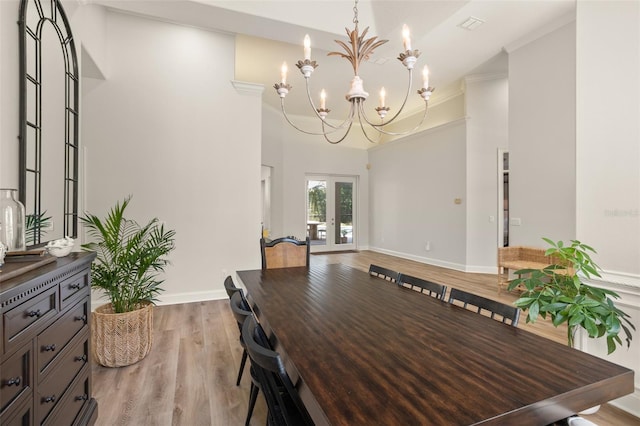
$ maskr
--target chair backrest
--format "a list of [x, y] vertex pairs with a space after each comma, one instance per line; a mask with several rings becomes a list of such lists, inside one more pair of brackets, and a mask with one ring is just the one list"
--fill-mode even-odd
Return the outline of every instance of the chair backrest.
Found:
[[241, 330], [246, 318], [252, 315], [252, 312], [249, 307], [248, 303], [241, 292], [236, 292], [231, 296], [230, 301], [230, 305], [233, 315], [237, 322], [240, 329]]
[[397, 282], [400, 275], [400, 273], [377, 265], [371, 264], [369, 270], [369, 274], [395, 283]]
[[308, 236], [304, 242], [291, 237], [283, 237], [268, 242], [263, 238], [260, 239], [261, 252], [262, 258], [262, 269], [270, 269], [303, 266], [309, 266], [310, 252], [310, 241]]
[[224, 281], [224, 286], [229, 298], [231, 298], [234, 293], [238, 292], [242, 292], [242, 289], [241, 289], [235, 285], [231, 276], [229, 274]]
[[408, 288], [419, 291], [428, 295], [436, 298], [440, 300], [444, 299], [445, 294], [447, 287], [444, 285], [439, 284], [419, 278], [410, 275], [400, 274], [398, 281], [399, 286]]
[[264, 394], [269, 413], [269, 419], [268, 424], [283, 425], [312, 425], [313, 422], [308, 414], [300, 397], [285, 368], [279, 353], [271, 349], [267, 337], [262, 327], [255, 321], [255, 317], [251, 316], [245, 320], [242, 330], [242, 337]]
[[[473, 311], [481, 314], [483, 310], [489, 312], [492, 319], [500, 320], [502, 322], [513, 326], [517, 326], [519, 320], [520, 310], [516, 307], [507, 305], [503, 303], [457, 289], [452, 288], [449, 297], [448, 302], [454, 304], [455, 300], [461, 302], [462, 306], [468, 310], [470, 305]], [[497, 314], [500, 318], [496, 317]]]

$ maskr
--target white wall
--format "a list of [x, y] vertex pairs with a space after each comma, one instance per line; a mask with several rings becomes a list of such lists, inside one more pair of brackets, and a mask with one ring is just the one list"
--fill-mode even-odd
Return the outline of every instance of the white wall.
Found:
[[107, 18], [107, 58], [109, 73], [107, 81], [84, 80], [82, 85], [90, 85], [83, 98], [83, 142], [86, 158], [86, 209], [101, 216], [116, 202], [133, 193], [129, 215], [141, 221], [157, 216], [177, 232], [175, 252], [171, 256], [172, 266], [168, 267], [161, 301], [167, 303], [207, 299], [223, 295], [223, 274], [233, 274], [234, 270], [259, 268], [260, 258], [257, 241], [260, 235], [260, 136], [261, 122], [260, 97], [238, 94], [229, 81], [233, 79], [234, 38], [230, 36], [172, 24], [109, 12]]
[[496, 273], [498, 215], [503, 213], [498, 210], [498, 175], [497, 152], [499, 148], [506, 148], [508, 144], [508, 81], [506, 75], [485, 75], [470, 76], [465, 79], [465, 92], [467, 121], [466, 162], [466, 187], [467, 197], [464, 201], [467, 215], [466, 222], [467, 233], [466, 252], [466, 270], [478, 272]]
[[82, 72], [83, 76], [99, 79], [104, 79], [108, 76], [107, 47], [107, 14], [106, 9], [100, 6], [88, 4], [80, 9], [79, 17], [72, 24], [75, 36], [81, 36], [82, 42], [81, 56], [82, 64]]
[[[640, 417], [640, 128], [640, 2], [612, 1], [607, 2], [577, 2], [577, 118], [576, 171], [577, 175], [576, 204], [577, 238], [595, 247], [599, 251], [594, 260], [605, 270], [604, 280], [593, 284], [617, 291], [621, 297], [617, 305], [631, 316], [636, 328], [630, 350], [620, 349], [607, 357], [605, 341], [586, 339], [582, 342], [582, 349], [635, 370], [635, 393], [617, 400], [614, 404]], [[602, 85], [606, 96], [594, 95], [594, 89]]]
[[[471, 75], [465, 82], [465, 94], [430, 108], [426, 131], [399, 139], [370, 149], [371, 177], [371, 244], [374, 249], [424, 262], [467, 271], [491, 273], [496, 271], [497, 207], [497, 149], [507, 147], [508, 87], [506, 75]], [[456, 198], [460, 198], [460, 204], [453, 204]]]
[[[372, 249], [454, 269], [465, 270], [466, 220], [465, 204], [455, 204], [455, 198], [466, 199], [466, 122], [462, 119], [369, 149], [370, 172], [370, 245]], [[429, 251], [425, 249], [429, 242]]]
[[[598, 2], [578, 2], [578, 14], [577, 133], [577, 237], [598, 248], [600, 266], [610, 273], [630, 274], [635, 277], [636, 285], [640, 286], [640, 26], [640, 2], [613, 1], [602, 4]], [[594, 97], [594, 89], [601, 85], [606, 93], [606, 99], [599, 96]], [[597, 27], [599, 34], [593, 34]]]
[[284, 174], [283, 155], [283, 138], [284, 130], [281, 112], [263, 104], [262, 111], [262, 164], [272, 168], [271, 183], [271, 222], [269, 231], [269, 235], [277, 237], [288, 234], [284, 230], [284, 187], [283, 178]]
[[[514, 51], [509, 53], [509, 141], [510, 163], [510, 244], [544, 247], [543, 236], [556, 240], [567, 240], [575, 237], [576, 218], [575, 195], [575, 72], [575, 21]], [[513, 226], [515, 219], [521, 219], [521, 226]]]

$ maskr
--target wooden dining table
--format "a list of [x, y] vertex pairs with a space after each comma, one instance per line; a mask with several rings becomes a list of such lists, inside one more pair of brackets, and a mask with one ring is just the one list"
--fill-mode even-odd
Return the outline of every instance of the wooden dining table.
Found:
[[277, 351], [282, 354], [287, 371], [295, 382], [306, 408], [317, 425], [547, 425], [582, 410], [634, 392], [634, 371], [542, 337], [372, 276], [360, 270], [341, 264], [328, 264], [309, 267], [241, 271], [237, 273], [240, 284], [248, 292], [248, 299], [259, 321], [273, 340]]

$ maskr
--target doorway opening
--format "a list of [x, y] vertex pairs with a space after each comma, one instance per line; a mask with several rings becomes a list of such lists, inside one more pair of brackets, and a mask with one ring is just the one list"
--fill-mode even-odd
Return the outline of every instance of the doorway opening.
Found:
[[498, 151], [498, 239], [497, 237], [498, 247], [505, 247], [509, 246], [509, 151], [500, 148]]
[[307, 234], [310, 240], [312, 252], [341, 251], [354, 250], [357, 245], [356, 197], [357, 189], [357, 177], [345, 176], [312, 175], [306, 177], [306, 214]]

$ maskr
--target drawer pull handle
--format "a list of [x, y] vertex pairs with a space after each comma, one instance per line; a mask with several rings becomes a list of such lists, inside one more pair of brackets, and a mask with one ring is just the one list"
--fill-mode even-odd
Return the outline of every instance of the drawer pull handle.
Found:
[[12, 378], [9, 379], [6, 383], [7, 386], [11, 386], [16, 385], [14, 386], [19, 386], [21, 382], [21, 378], [19, 375], [18, 377]]
[[86, 354], [81, 355], [83, 356], [77, 356], [75, 357], [75, 361], [81, 361], [86, 362], [87, 360], [88, 359]]
[[43, 347], [43, 349], [45, 352], [50, 351], [55, 351], [56, 349], [56, 345], [54, 344], [50, 344], [52, 345], [47, 345]]
[[39, 318], [41, 316], [41, 312], [40, 309], [38, 309], [34, 311], [29, 311], [27, 314], [28, 317], [35, 317]]
[[52, 403], [56, 401], [56, 397], [55, 395], [51, 395], [53, 396], [44, 397], [42, 401], [45, 403]]
[[76, 289], [76, 290], [81, 288], [81, 284], [79, 283], [72, 283], [74, 284], [70, 284], [69, 287], [71, 289]]
[[86, 401], [88, 399], [88, 395], [84, 394], [82, 395], [76, 396], [75, 399], [77, 401]]
[[76, 322], [77, 321], [83, 321], [86, 325], [87, 321], [87, 316], [85, 315], [81, 315], [83, 316], [75, 317]]

